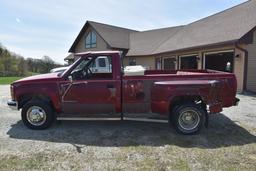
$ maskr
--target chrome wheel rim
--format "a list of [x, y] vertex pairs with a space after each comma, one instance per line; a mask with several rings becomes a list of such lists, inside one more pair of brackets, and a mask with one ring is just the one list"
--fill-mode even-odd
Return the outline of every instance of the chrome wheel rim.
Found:
[[200, 120], [200, 116], [199, 116], [198, 112], [197, 112], [194, 110], [186, 110], [182, 112], [179, 117], [178, 121], [181, 128], [188, 131], [195, 129], [199, 124]]
[[40, 126], [44, 124], [46, 120], [46, 114], [44, 110], [42, 108], [38, 106], [31, 106], [27, 111], [27, 119], [29, 123], [35, 126]]

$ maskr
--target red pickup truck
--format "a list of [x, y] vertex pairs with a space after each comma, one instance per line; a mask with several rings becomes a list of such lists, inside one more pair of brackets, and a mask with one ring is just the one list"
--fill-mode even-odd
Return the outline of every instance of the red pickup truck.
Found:
[[[80, 58], [63, 73], [54, 73], [32, 76], [17, 81], [11, 84], [11, 100], [7, 102], [9, 106], [16, 109], [22, 109], [21, 116], [23, 121], [26, 126], [32, 129], [43, 129], [47, 128], [56, 120], [66, 120], [111, 119], [149, 121], [168, 122], [172, 124], [178, 133], [187, 134], [193, 134], [198, 132], [202, 127], [208, 123], [208, 115], [211, 114], [221, 112], [224, 107], [230, 107], [238, 104], [239, 99], [236, 98], [237, 81], [234, 74], [209, 70], [147, 70], [137, 73], [125, 73], [122, 64], [122, 55], [117, 51], [106, 51], [104, 52], [91, 52], [75, 54]], [[95, 68], [95, 62], [98, 58], [98, 68]], [[97, 69], [104, 66], [104, 70]]]

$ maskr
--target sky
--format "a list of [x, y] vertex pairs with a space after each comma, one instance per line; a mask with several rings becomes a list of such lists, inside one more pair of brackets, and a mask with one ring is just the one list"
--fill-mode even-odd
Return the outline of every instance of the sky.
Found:
[[79, 32], [87, 20], [99, 22], [124, 27], [141, 31], [159, 28], [168, 27], [187, 24], [221, 11], [246, 1], [247, 0], [89, 0], [2, 0], [0, 2], [0, 43], [8, 49], [24, 57], [40, 58], [45, 55], [49, 56], [55, 61], [59, 63], [64, 63], [64, 59], [68, 54], [69, 49]]

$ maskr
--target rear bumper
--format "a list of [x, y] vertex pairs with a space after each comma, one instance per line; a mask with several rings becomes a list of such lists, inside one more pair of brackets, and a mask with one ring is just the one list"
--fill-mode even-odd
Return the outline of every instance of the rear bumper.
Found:
[[[219, 103], [214, 103], [207, 106], [207, 111], [208, 109], [209, 113], [218, 113], [222, 111], [223, 105], [220, 101]], [[235, 102], [233, 102], [223, 107], [239, 106], [238, 105], [240, 100], [239, 98], [235, 98]]]
[[18, 110], [18, 103], [17, 102], [13, 100], [9, 100], [7, 103], [7, 104], [10, 108], [14, 110]]

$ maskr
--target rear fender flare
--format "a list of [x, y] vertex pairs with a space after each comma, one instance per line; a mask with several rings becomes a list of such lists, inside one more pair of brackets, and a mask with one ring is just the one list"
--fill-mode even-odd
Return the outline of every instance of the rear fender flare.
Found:
[[181, 94], [177, 95], [174, 95], [170, 96], [168, 100], [169, 108], [169, 112], [171, 112], [173, 108], [177, 105], [182, 103], [189, 102], [189, 101], [192, 102], [196, 101], [200, 102], [203, 108], [206, 109], [206, 97], [202, 96], [199, 94]]

